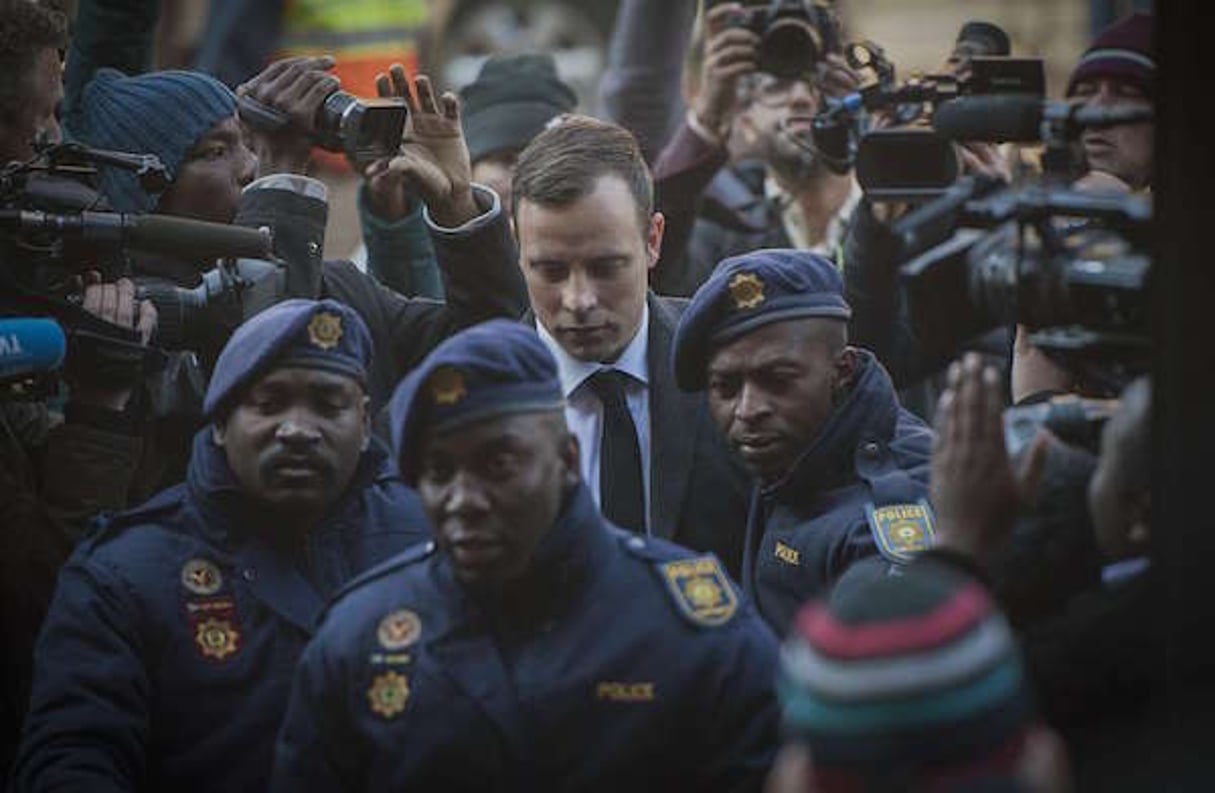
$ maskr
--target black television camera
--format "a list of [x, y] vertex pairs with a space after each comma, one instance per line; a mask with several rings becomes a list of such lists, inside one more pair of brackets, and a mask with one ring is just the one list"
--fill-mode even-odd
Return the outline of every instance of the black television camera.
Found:
[[[1044, 138], [1048, 169], [1040, 182], [1011, 188], [996, 180], [966, 177], [948, 189], [943, 197], [906, 215], [892, 227], [903, 248], [901, 278], [912, 328], [922, 343], [935, 349], [955, 348], [989, 328], [1019, 323], [1034, 329], [1029, 340], [1097, 390], [1114, 394], [1149, 367], [1151, 354], [1148, 291], [1151, 275], [1152, 207], [1146, 196], [1084, 194], [1063, 186], [1074, 165], [1067, 159], [1075, 139], [1086, 127], [1149, 120], [1151, 109], [1088, 109], [1058, 103], [1012, 99], [983, 99], [946, 112], [944, 105], [938, 113], [942, 126], [975, 138], [984, 130], [1013, 139]], [[1003, 116], [992, 113], [997, 107], [1013, 108]]]
[[[334, 90], [318, 109], [314, 123], [313, 140], [319, 147], [334, 152], [344, 152], [354, 163], [363, 163], [394, 155], [399, 149], [409, 110], [403, 98], [362, 99], [340, 90]], [[238, 111], [242, 120], [254, 127], [270, 132], [280, 131], [291, 124], [290, 119], [280, 111], [243, 95], [238, 101]]]
[[[79, 275], [91, 270], [100, 272], [106, 281], [131, 276], [131, 252], [177, 256], [184, 250], [197, 257], [223, 259], [224, 263], [203, 277], [203, 285], [213, 285], [208, 294], [226, 296], [228, 317], [222, 324], [230, 330], [243, 319], [270, 304], [269, 292], [282, 280], [280, 265], [273, 261], [273, 241], [269, 229], [255, 229], [159, 215], [133, 215], [104, 211], [104, 200], [89, 185], [98, 164], [126, 168], [138, 174], [147, 189], [160, 190], [167, 184], [167, 175], [156, 157], [91, 149], [77, 144], [40, 144], [37, 158], [0, 169], [0, 316], [51, 319], [59, 324], [67, 340], [69, 358], [83, 356], [101, 380], [127, 378], [135, 367], [154, 368], [162, 358], [156, 347], [197, 349], [190, 331], [220, 327], [218, 304], [205, 309], [188, 297], [192, 290], [145, 290], [142, 295], [152, 298], [161, 316], [154, 348], [144, 347], [135, 332], [103, 322], [78, 304]], [[6, 383], [6, 393], [36, 394], [46, 389], [29, 388], [25, 383]], [[242, 278], [226, 277], [234, 269]]]
[[[839, 174], [855, 168], [858, 182], [871, 200], [921, 202], [939, 197], [961, 174], [961, 157], [953, 142], [925, 122], [932, 110], [959, 97], [997, 95], [1039, 98], [1046, 91], [1042, 59], [1001, 57], [969, 57], [964, 75], [934, 74], [913, 77], [900, 85], [895, 78], [895, 69], [878, 46], [870, 42], [856, 42], [845, 48], [845, 58], [853, 69], [870, 76], [859, 91], [829, 103], [814, 119], [814, 145], [823, 161]], [[868, 130], [869, 115], [878, 110], [890, 116], [890, 126]]]
[[766, 5], [746, 8], [730, 23], [752, 30], [761, 38], [756, 52], [758, 70], [783, 78], [794, 78], [813, 73], [817, 64], [830, 52], [840, 52], [841, 38], [838, 20], [829, 3], [819, 0], [772, 0]]

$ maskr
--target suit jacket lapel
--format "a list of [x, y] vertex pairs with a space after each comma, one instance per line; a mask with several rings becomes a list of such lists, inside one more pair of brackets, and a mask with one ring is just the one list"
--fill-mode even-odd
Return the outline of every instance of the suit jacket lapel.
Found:
[[695, 419], [700, 408], [698, 395], [684, 393], [676, 386], [670, 363], [671, 349], [678, 316], [659, 298], [651, 294], [648, 299], [650, 311], [648, 357], [651, 450], [650, 455], [650, 518], [652, 534], [669, 539], [677, 539], [678, 519], [690, 479], [695, 445], [702, 423]]

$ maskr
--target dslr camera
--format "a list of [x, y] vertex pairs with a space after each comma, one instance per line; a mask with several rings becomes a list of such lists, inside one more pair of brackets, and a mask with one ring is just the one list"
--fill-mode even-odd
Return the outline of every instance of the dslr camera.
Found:
[[[339, 89], [329, 95], [318, 109], [312, 135], [314, 143], [327, 151], [343, 153], [355, 163], [363, 163], [394, 155], [398, 151], [409, 110], [404, 100], [399, 98], [362, 99]], [[238, 109], [241, 119], [255, 128], [270, 132], [278, 132], [291, 124], [289, 117], [277, 109], [245, 96], [239, 98]]]
[[814, 70], [817, 63], [825, 58], [827, 53], [841, 51], [841, 38], [838, 22], [829, 4], [820, 0], [773, 0], [766, 5], [746, 8], [732, 21], [734, 25], [752, 30], [760, 37], [757, 53], [758, 67], [761, 71], [783, 78], [796, 78]]

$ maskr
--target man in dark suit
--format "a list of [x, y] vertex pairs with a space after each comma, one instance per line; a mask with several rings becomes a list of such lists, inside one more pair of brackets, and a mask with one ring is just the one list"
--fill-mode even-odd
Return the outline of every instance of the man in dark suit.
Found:
[[653, 209], [651, 179], [634, 137], [617, 125], [572, 115], [538, 135], [518, 158], [513, 184], [513, 217], [523, 271], [538, 333], [558, 362], [569, 425], [580, 441], [582, 475], [605, 515], [617, 525], [716, 553], [735, 576], [739, 569], [748, 493], [747, 476], [713, 428], [703, 395], [684, 394], [676, 388], [669, 365], [673, 333], [687, 301], [657, 297], [648, 291], [648, 275], [657, 260], [665, 221]]

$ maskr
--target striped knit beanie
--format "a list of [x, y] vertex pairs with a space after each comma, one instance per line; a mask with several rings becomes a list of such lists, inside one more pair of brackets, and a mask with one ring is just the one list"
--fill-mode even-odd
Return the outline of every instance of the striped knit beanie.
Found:
[[1068, 82], [1067, 95], [1071, 96], [1079, 82], [1105, 77], [1120, 80], [1136, 86], [1148, 97], [1152, 97], [1156, 69], [1152, 39], [1153, 16], [1144, 12], [1134, 12], [1104, 29], [1080, 59]]
[[[179, 71], [160, 71], [129, 77], [114, 69], [101, 69], [85, 88], [78, 112], [69, 121], [69, 132], [73, 138], [91, 147], [137, 154], [153, 154], [159, 157], [173, 180], [191, 147], [217, 123], [234, 116], [237, 107], [233, 93], [215, 78], [199, 72]], [[100, 188], [115, 211], [147, 213], [155, 208], [160, 197], [146, 192], [134, 174], [118, 168], [102, 167]]]
[[870, 560], [855, 564], [836, 586], [829, 601], [811, 602], [800, 612], [782, 650], [779, 689], [787, 738], [809, 745], [819, 790], [828, 791], [966, 791], [1015, 790], [1014, 773], [1028, 728], [1034, 724], [1032, 700], [1011, 631], [979, 584], [926, 557], [897, 570]]

